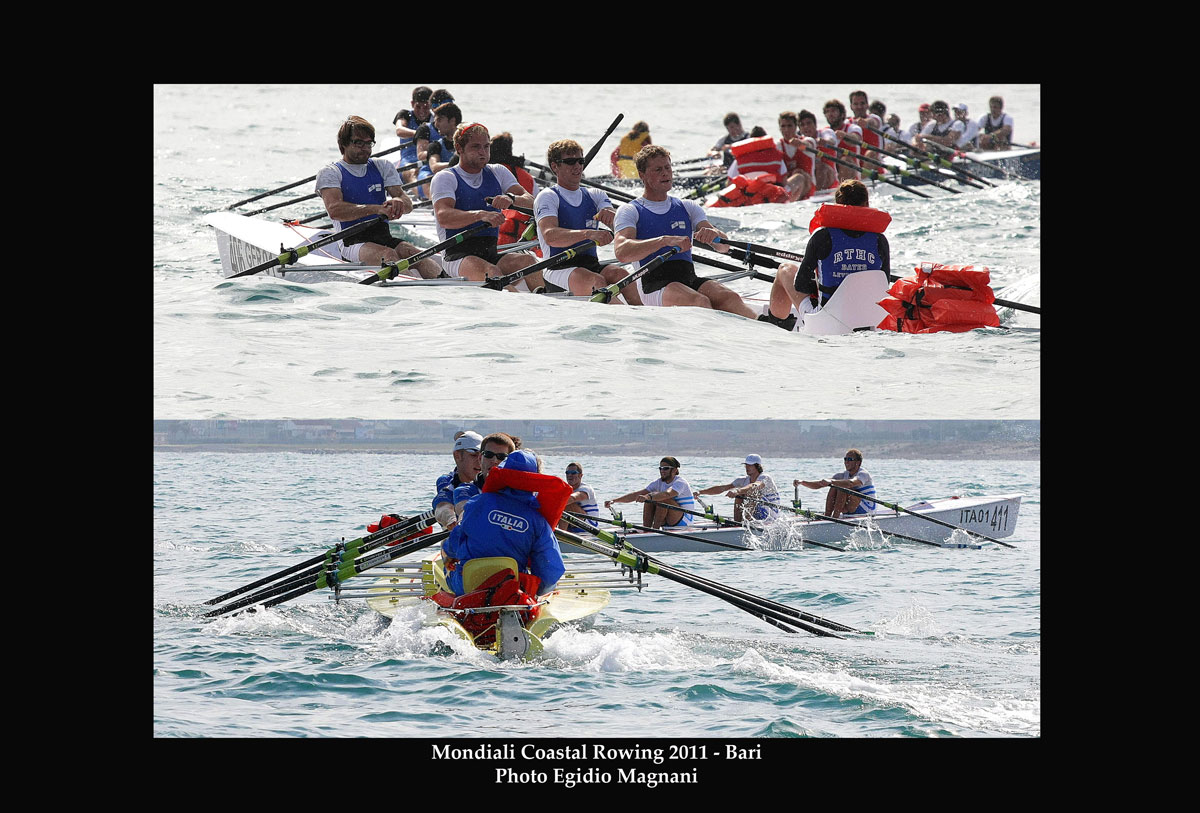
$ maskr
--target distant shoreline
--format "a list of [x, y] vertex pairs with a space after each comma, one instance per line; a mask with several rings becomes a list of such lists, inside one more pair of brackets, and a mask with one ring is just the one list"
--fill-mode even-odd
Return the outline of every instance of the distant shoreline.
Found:
[[[663, 448], [665, 444], [638, 442], [585, 445], [576, 443], [533, 442], [525, 446], [540, 454], [587, 456], [649, 456], [736, 457], [753, 452], [769, 457], [838, 457], [847, 450], [843, 445], [814, 448], [804, 444], [786, 450], [746, 448], [744, 443], [734, 446], [711, 442], [704, 447], [682, 448], [678, 445]], [[995, 440], [981, 441], [904, 441], [872, 444], [867, 442], [858, 445], [868, 459], [900, 459], [959, 460], [963, 459], [1040, 460], [1040, 444], [1024, 441], [1011, 442], [1001, 445]], [[179, 444], [154, 444], [154, 452], [184, 452], [258, 453], [285, 452], [309, 454], [423, 454], [444, 456], [449, 460], [451, 453], [449, 443], [439, 441], [435, 443], [361, 443], [351, 444], [291, 443], [226, 443], [214, 442]]]

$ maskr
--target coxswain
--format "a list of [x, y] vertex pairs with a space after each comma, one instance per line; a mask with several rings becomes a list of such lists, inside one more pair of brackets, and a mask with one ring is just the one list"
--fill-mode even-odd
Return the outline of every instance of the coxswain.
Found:
[[527, 450], [517, 450], [492, 471], [482, 493], [472, 498], [466, 505], [462, 520], [443, 543], [442, 551], [447, 561], [447, 583], [457, 596], [463, 594], [463, 565], [472, 559], [488, 557], [510, 557], [516, 561], [521, 572], [530, 574], [537, 579], [536, 594], [549, 594], [566, 570], [553, 528], [560, 518], [570, 487], [557, 478], [539, 473], [536, 456]]
[[[351, 116], [339, 126], [337, 138], [341, 159], [322, 168], [317, 174], [315, 187], [334, 226], [335, 233], [382, 214], [394, 221], [413, 210], [413, 203], [404, 191], [395, 164], [385, 159], [370, 157], [375, 143], [375, 128], [359, 116]], [[377, 267], [386, 262], [394, 263], [420, 252], [417, 247], [392, 235], [386, 222], [380, 221], [365, 231], [357, 234], [347, 243], [334, 243], [342, 260]], [[417, 263], [414, 269], [425, 279], [438, 277], [442, 271], [436, 260], [428, 258]]]
[[[878, 221], [886, 228], [887, 214], [869, 209], [869, 190], [860, 180], [842, 181], [835, 194], [835, 207], [831, 210], [830, 223], [815, 229], [805, 248], [803, 261], [799, 266], [789, 262], [781, 263], [772, 286], [768, 312], [758, 318], [789, 330], [794, 329], [798, 318], [816, 309], [817, 304], [823, 305], [848, 274], [869, 270], [880, 270], [890, 274], [890, 246], [880, 227], [879, 232], [833, 226], [839, 220], [845, 223]], [[865, 212], [846, 211], [837, 207], [861, 207]], [[817, 211], [823, 215], [826, 206]]]

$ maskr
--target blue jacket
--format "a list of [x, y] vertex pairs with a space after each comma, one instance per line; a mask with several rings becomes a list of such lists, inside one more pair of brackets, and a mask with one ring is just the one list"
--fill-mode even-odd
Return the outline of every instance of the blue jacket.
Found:
[[474, 558], [505, 556], [515, 559], [519, 568], [538, 577], [541, 582], [539, 593], [549, 592], [565, 572], [561, 552], [550, 525], [538, 510], [537, 498], [531, 493], [512, 489], [504, 489], [496, 492], [478, 494], [467, 502], [462, 519], [443, 544], [443, 551], [447, 556], [460, 560], [460, 566], [449, 574], [447, 581], [458, 596], [463, 593], [461, 563]]

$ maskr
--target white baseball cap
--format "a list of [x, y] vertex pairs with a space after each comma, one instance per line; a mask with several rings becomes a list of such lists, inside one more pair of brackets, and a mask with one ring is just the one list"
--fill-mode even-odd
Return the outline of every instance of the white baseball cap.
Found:
[[955, 105], [953, 109], [957, 111], [961, 111], [965, 113], [968, 112], [968, 106], [964, 103], [960, 103]]
[[749, 454], [745, 459], [745, 464], [755, 464], [762, 465], [762, 459], [760, 455], [756, 454]]
[[456, 439], [453, 447], [453, 451], [467, 450], [470, 451], [479, 451], [481, 448], [482, 436], [472, 431], [467, 431]]

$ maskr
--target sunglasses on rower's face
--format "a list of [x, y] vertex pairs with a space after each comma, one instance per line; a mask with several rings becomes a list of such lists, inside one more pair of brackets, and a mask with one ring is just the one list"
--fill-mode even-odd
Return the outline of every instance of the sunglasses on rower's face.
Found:
[[581, 472], [577, 470], [566, 470], [565, 474], [568, 476], [576, 476], [581, 474]]
[[502, 462], [507, 458], [508, 454], [506, 453], [494, 452], [490, 450], [482, 451], [482, 456], [489, 459], [496, 459]]
[[844, 461], [845, 462], [854, 462], [862, 460], [860, 458], [846, 457], [845, 456]]
[[558, 163], [572, 165], [580, 165], [584, 163], [584, 157], [573, 157], [571, 158], [562, 158], [558, 159]]
[[670, 471], [673, 467], [669, 466], [660, 466], [658, 471]]
[[352, 139], [350, 143], [361, 148], [362, 147], [373, 147], [377, 143], [373, 140]]

